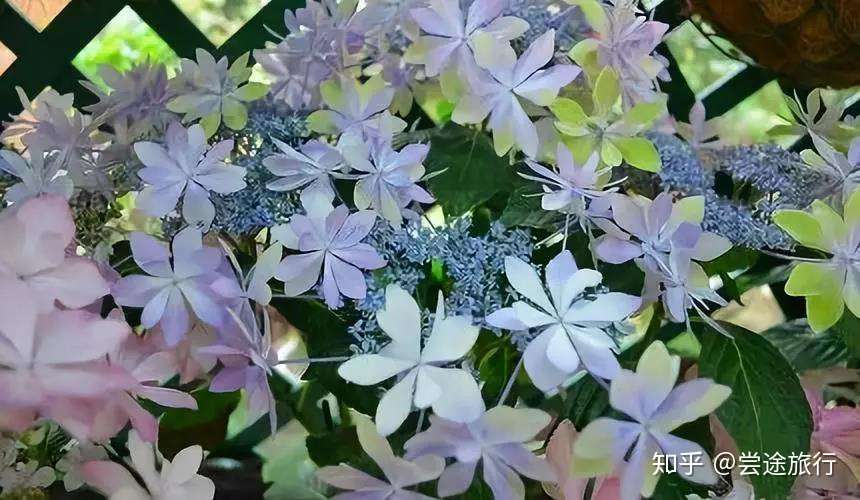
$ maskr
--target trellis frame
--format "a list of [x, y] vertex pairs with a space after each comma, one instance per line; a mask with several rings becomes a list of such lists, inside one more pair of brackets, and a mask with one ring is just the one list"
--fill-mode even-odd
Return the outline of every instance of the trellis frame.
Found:
[[[95, 99], [89, 92], [80, 92], [78, 81], [86, 78], [71, 64], [74, 57], [126, 6], [130, 7], [181, 57], [193, 58], [196, 48], [203, 48], [218, 57], [224, 55], [231, 59], [259, 47], [272, 37], [264, 28], [283, 29], [283, 10], [296, 8], [304, 4], [304, 0], [272, 0], [222, 45], [217, 48], [176, 5], [172, 0], [72, 0], [42, 32], [37, 31], [17, 10], [0, 0], [0, 41], [16, 55], [15, 61], [0, 77], [0, 119], [20, 111], [20, 103], [14, 87], [21, 86], [28, 96], [34, 96], [48, 85], [62, 93], [75, 92], [77, 106], [89, 104]], [[703, 100], [709, 118], [723, 114], [776, 78], [771, 71], [750, 65], [706, 95]], [[669, 62], [671, 81], [663, 83], [663, 89], [668, 95], [668, 107], [671, 114], [684, 119], [696, 99], [667, 46], [663, 43], [658, 50]], [[674, 28], [686, 20], [682, 13], [681, 0], [665, 0], [656, 8], [655, 18]], [[860, 101], [849, 108], [849, 113], [860, 113]], [[805, 146], [808, 142], [801, 140], [795, 147]], [[802, 95], [805, 89], [798, 89]]]

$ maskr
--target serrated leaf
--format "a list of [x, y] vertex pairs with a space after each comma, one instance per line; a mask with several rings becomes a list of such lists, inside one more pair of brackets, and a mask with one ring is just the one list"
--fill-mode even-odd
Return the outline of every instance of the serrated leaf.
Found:
[[[812, 427], [811, 411], [797, 376], [792, 367], [782, 354], [763, 337], [734, 325], [723, 323], [722, 325], [734, 338], [729, 338], [708, 327], [704, 329], [702, 350], [699, 361], [699, 374], [732, 388], [732, 396], [715, 412], [742, 452], [757, 453], [761, 458], [778, 452], [784, 457], [795, 454], [808, 452]], [[782, 500], [788, 497], [794, 481], [794, 476], [759, 475], [749, 477], [759, 498]]]

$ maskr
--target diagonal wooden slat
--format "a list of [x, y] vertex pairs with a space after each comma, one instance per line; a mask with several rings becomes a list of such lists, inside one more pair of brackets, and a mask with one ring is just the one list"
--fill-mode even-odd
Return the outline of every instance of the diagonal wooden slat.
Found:
[[[0, 18], [0, 37], [7, 46], [25, 45], [20, 52], [13, 49], [19, 57], [0, 79], [0, 117], [4, 118], [10, 113], [20, 111], [20, 103], [14, 88], [20, 85], [29, 96], [37, 94], [46, 86], [66, 80], [76, 81], [79, 77], [79, 73], [69, 71], [69, 63], [75, 56], [124, 6], [123, 2], [115, 0], [78, 0], [70, 3], [51, 23], [42, 33], [34, 37], [21, 27], [21, 21], [26, 22], [12, 9], [5, 10]], [[7, 44], [7, 38], [13, 35], [24, 36], [24, 44], [19, 39]], [[10, 10], [17, 18], [11, 17]]]
[[129, 5], [180, 57], [193, 58], [197, 48], [201, 48], [211, 53], [215, 52], [216, 48], [212, 43], [197, 27], [176, 5], [172, 0], [130, 0]]

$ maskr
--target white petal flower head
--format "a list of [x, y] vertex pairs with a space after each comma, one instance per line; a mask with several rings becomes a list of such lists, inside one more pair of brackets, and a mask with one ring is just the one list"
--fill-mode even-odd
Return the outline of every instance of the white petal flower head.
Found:
[[323, 298], [330, 308], [337, 308], [343, 305], [342, 295], [354, 299], [363, 299], [366, 295], [366, 282], [362, 271], [382, 268], [386, 263], [373, 247], [362, 241], [374, 227], [376, 216], [372, 211], [364, 210], [351, 214], [345, 205], [332, 206], [332, 196], [325, 192], [305, 190], [301, 197], [306, 214], [293, 216], [289, 223], [272, 229], [273, 237], [284, 247], [302, 252], [285, 256], [276, 270], [275, 277], [284, 283], [284, 295], [297, 296], [320, 283]]
[[443, 298], [440, 294], [431, 334], [422, 345], [422, 323], [420, 310], [414, 299], [398, 285], [389, 285], [386, 289], [386, 306], [377, 313], [377, 322], [392, 341], [377, 354], [363, 354], [348, 360], [339, 367], [338, 374], [347, 381], [361, 385], [374, 385], [398, 375], [400, 380], [382, 397], [376, 412], [376, 425], [381, 434], [388, 435], [397, 430], [414, 408], [423, 409], [431, 407], [438, 416], [457, 422], [472, 422], [484, 412], [484, 403], [478, 386], [472, 375], [463, 369], [443, 367], [464, 357], [474, 345], [480, 329], [466, 316], [445, 316]]
[[416, 183], [423, 178], [425, 171], [423, 164], [429, 151], [429, 145], [421, 144], [409, 144], [399, 151], [395, 151], [388, 140], [374, 139], [367, 141], [356, 141], [348, 138], [342, 141], [341, 148], [351, 167], [359, 172], [360, 179], [356, 184], [354, 190], [354, 201], [357, 208], [362, 209], [370, 208], [397, 227], [401, 225], [405, 213], [411, 215], [405, 208], [412, 202], [433, 203], [434, 197]]
[[203, 459], [203, 449], [198, 445], [186, 448], [177, 453], [172, 461], [162, 458], [160, 471], [156, 469], [156, 459], [152, 445], [142, 440], [135, 430], [129, 431], [128, 444], [131, 466], [144, 483], [143, 487], [128, 470], [120, 464], [109, 461], [92, 461], [83, 465], [82, 472], [86, 482], [105, 494], [111, 500], [174, 500], [180, 498], [186, 500], [212, 500], [215, 494], [215, 486], [211, 479], [197, 473]]
[[708, 379], [695, 379], [675, 386], [680, 368], [680, 358], [670, 354], [662, 342], [657, 341], [648, 346], [637, 364], [636, 371], [622, 370], [612, 382], [610, 388], [610, 405], [628, 416], [634, 421], [625, 421], [602, 417], [586, 425], [574, 446], [572, 468], [583, 467], [586, 461], [595, 474], [608, 473], [617, 466], [621, 466], [621, 500], [638, 500], [641, 496], [650, 497], [660, 476], [652, 462], [656, 453], [674, 456], [692, 453], [703, 458], [701, 467], [678, 468], [678, 473], [687, 480], [702, 484], [714, 484], [718, 481], [711, 461], [704, 449], [696, 443], [669, 434], [682, 425], [707, 415], [717, 409], [731, 394], [731, 389]]
[[280, 152], [263, 160], [264, 166], [278, 178], [268, 183], [267, 188], [274, 191], [290, 191], [300, 189], [315, 189], [334, 195], [334, 189], [332, 185], [332, 179], [343, 173], [344, 161], [340, 153], [336, 148], [317, 140], [311, 140], [306, 142], [297, 150], [280, 141], [273, 139]]
[[448, 466], [439, 478], [438, 495], [445, 497], [459, 495], [466, 491], [472, 483], [478, 463], [482, 463], [484, 481], [490, 488], [495, 498], [514, 499], [524, 499], [525, 488], [520, 475], [539, 481], [556, 481], [556, 476], [548, 462], [535, 454], [525, 445], [550, 424], [551, 418], [547, 413], [537, 409], [497, 406], [485, 412], [479, 419], [469, 423], [457, 423], [432, 415], [430, 429], [416, 435], [405, 444], [408, 458], [438, 455], [454, 458], [456, 462]]
[[74, 186], [70, 177], [61, 171], [60, 166], [54, 155], [46, 155], [41, 151], [31, 148], [29, 152], [29, 158], [25, 159], [11, 150], [0, 150], [0, 170], [17, 177], [21, 181], [10, 186], [4, 195], [4, 199], [10, 203], [20, 203], [28, 199], [45, 194], [53, 194], [61, 196], [67, 200], [72, 196]]
[[550, 291], [548, 296], [535, 269], [520, 259], [508, 257], [505, 262], [506, 275], [512, 287], [528, 301], [520, 300], [487, 316], [487, 323], [497, 327], [511, 330], [540, 329], [540, 333], [528, 346], [523, 354], [525, 368], [535, 385], [543, 391], [553, 391], [573, 374], [584, 368], [597, 377], [612, 379], [617, 375], [620, 368], [614, 353], [615, 343], [605, 329], [614, 323], [624, 320], [641, 306], [641, 298], [617, 292], [597, 293], [591, 291], [602, 282], [602, 275], [593, 269], [578, 269], [571, 253], [565, 249], [546, 265], [546, 287]]
[[389, 443], [377, 433], [372, 422], [364, 416], [355, 415], [357, 435], [363, 450], [379, 467], [385, 476], [386, 480], [379, 479], [345, 464], [323, 467], [317, 471], [317, 477], [324, 482], [340, 489], [351, 490], [353, 493], [342, 493], [332, 498], [345, 499], [431, 500], [431, 497], [404, 489], [418, 484], [436, 479], [441, 474], [445, 464], [440, 456], [426, 455], [413, 460], [408, 460], [395, 456]]
[[209, 148], [203, 129], [200, 125], [194, 125], [186, 129], [177, 122], [172, 122], [167, 130], [163, 145], [147, 141], [135, 143], [134, 149], [139, 159], [146, 166], [137, 173], [146, 185], [137, 198], [137, 205], [140, 210], [153, 217], [162, 217], [174, 210], [182, 197], [182, 213], [186, 222], [204, 231], [208, 230], [214, 217], [215, 209], [210, 198], [210, 192], [221, 194], [233, 193], [246, 187], [244, 167], [226, 165], [223, 161], [233, 149], [233, 140], [222, 141]]
[[228, 66], [228, 59], [224, 56], [216, 62], [213, 56], [201, 48], [196, 50], [196, 61], [184, 58], [180, 62], [180, 73], [173, 80], [177, 96], [170, 101], [167, 106], [173, 112], [184, 114], [184, 122], [199, 120], [208, 138], [216, 132], [222, 121], [231, 130], [241, 130], [247, 123], [248, 113], [244, 103], [262, 98], [269, 89], [264, 83], [248, 82], [253, 70], [248, 65], [249, 53], [245, 53]]
[[482, 122], [489, 114], [488, 128], [492, 130], [495, 153], [502, 156], [515, 146], [529, 157], [534, 157], [538, 154], [539, 138], [537, 129], [524, 108], [521, 98], [537, 106], [549, 106], [556, 98], [561, 88], [573, 81], [582, 70], [576, 65], [555, 65], [542, 70], [552, 59], [555, 47], [554, 30], [550, 30], [533, 42], [514, 65], [493, 67], [486, 72], [470, 77], [469, 92], [458, 101], [452, 115], [452, 120], [461, 124]]

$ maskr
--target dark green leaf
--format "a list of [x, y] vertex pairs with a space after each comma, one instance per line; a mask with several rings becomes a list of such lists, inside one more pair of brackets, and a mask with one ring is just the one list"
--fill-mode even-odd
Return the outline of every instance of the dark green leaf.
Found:
[[[733, 336], [732, 340], [710, 328], [705, 328], [702, 340], [703, 347], [699, 361], [700, 375], [730, 387], [733, 391], [730, 397], [715, 413], [736, 442], [740, 451], [756, 453], [763, 458], [776, 452], [786, 458], [793, 453], [808, 452], [812, 427], [811, 413], [799, 381], [792, 367], [779, 351], [760, 335], [730, 324], [722, 324]], [[782, 500], [787, 498], [795, 478], [791, 476], [759, 475], [750, 477], [757, 495], [765, 499]]]
[[819, 334], [814, 333], [809, 327], [805, 319], [798, 319], [777, 326], [767, 330], [761, 334], [784, 355], [798, 372], [810, 369], [826, 368], [844, 362], [847, 358], [847, 352], [845, 344], [838, 334], [832, 329]]
[[209, 450], [214, 449], [223, 442], [226, 436], [227, 426], [230, 415], [238, 403], [240, 398], [239, 392], [226, 393], [214, 393], [203, 390], [192, 394], [198, 403], [198, 410], [175, 408], [168, 408], [164, 413], [160, 421], [159, 438], [159, 448], [166, 456], [171, 457], [180, 450], [188, 446], [198, 444]]
[[495, 153], [489, 137], [483, 132], [451, 124], [433, 133], [430, 142], [430, 151], [425, 163], [429, 172], [447, 169], [444, 173], [430, 179], [427, 183], [431, 191], [443, 208], [446, 215], [457, 216], [467, 212], [500, 192], [512, 193], [523, 182], [505, 157], [500, 158]]
[[561, 218], [557, 212], [542, 210], [540, 196], [529, 196], [541, 191], [536, 183], [532, 185], [519, 187], [511, 193], [508, 203], [503, 211], [499, 220], [507, 227], [521, 226], [556, 231], [559, 227], [559, 222]]
[[847, 353], [851, 358], [860, 359], [860, 319], [854, 316], [850, 311], [846, 309], [841, 319], [833, 328], [840, 336], [847, 349]]

